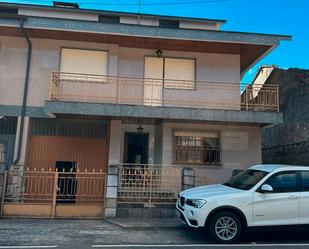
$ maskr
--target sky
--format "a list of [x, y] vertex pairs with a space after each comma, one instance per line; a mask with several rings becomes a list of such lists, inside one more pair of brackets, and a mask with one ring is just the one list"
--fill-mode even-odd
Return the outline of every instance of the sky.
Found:
[[[80, 8], [99, 9], [106, 10], [121, 11], [137, 13], [139, 9], [141, 13], [204, 18], [223, 19], [228, 21], [222, 26], [222, 30], [289, 35], [293, 36], [292, 41], [282, 41], [281, 45], [260, 61], [244, 75], [242, 82], [250, 83], [260, 65], [275, 65], [282, 68], [302, 68], [309, 69], [309, 0], [58, 0], [63, 1], [80, 3]], [[0, 0], [2, 2], [13, 2], [31, 4], [36, 4], [51, 5], [53, 1], [43, 0], [14, 0]], [[138, 3], [140, 1], [140, 9]]]

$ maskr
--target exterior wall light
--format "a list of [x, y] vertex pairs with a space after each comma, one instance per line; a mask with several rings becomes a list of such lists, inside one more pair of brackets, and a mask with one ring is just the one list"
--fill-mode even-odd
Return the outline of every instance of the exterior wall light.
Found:
[[156, 52], [158, 58], [160, 58], [162, 55], [163, 51], [161, 49], [157, 49]]
[[138, 134], [142, 134], [144, 129], [141, 125], [137, 128]]

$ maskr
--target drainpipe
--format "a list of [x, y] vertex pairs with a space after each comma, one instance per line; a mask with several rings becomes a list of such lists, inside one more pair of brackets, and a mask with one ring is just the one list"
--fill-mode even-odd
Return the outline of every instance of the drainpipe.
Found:
[[13, 163], [13, 165], [15, 165], [19, 162], [20, 158], [22, 141], [23, 136], [24, 124], [25, 116], [26, 112], [26, 108], [28, 91], [29, 79], [30, 69], [32, 50], [32, 44], [29, 38], [25, 29], [24, 28], [24, 22], [25, 18], [21, 18], [20, 21], [20, 29], [23, 36], [25, 38], [28, 45], [27, 59], [26, 68], [23, 97], [21, 113], [21, 119], [20, 123], [19, 130], [18, 144], [16, 157]]

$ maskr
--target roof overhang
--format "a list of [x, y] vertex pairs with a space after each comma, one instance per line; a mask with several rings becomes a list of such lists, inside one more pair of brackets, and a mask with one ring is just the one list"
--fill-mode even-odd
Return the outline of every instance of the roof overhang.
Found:
[[[116, 24], [111, 24], [98, 22], [36, 17], [28, 17], [24, 22], [24, 26], [30, 38], [36, 38], [66, 40], [117, 44], [122, 47], [132, 47], [150, 49], [159, 49], [195, 52], [233, 54], [240, 55], [240, 63], [241, 73], [245, 72], [253, 64], [279, 45], [281, 40], [291, 40], [290, 36], [260, 34], [237, 32], [210, 30], [173, 29], [138, 25]], [[18, 20], [11, 18], [5, 18], [0, 16], [0, 35], [5, 36], [21, 36]]]

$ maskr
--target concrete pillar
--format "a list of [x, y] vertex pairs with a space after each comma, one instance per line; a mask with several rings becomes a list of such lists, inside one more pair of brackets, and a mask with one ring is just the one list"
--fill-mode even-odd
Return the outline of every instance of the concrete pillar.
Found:
[[[25, 165], [26, 158], [26, 154], [28, 138], [29, 126], [29, 122], [30, 118], [29, 117], [25, 117], [24, 120], [24, 125], [22, 138], [21, 143], [21, 149], [20, 158], [16, 165], [12, 165], [11, 168], [13, 170], [23, 170]], [[18, 117], [17, 128], [16, 136], [15, 140], [14, 155], [14, 160], [15, 160], [17, 156], [18, 146], [19, 137], [21, 121], [21, 117]]]
[[106, 200], [105, 207], [105, 217], [116, 217], [117, 196], [118, 180], [118, 174], [119, 168], [118, 170], [118, 165], [109, 165], [108, 171], [107, 182], [107, 188], [105, 202]]
[[120, 159], [120, 151], [121, 145], [120, 147], [121, 141], [121, 120], [111, 120], [110, 125], [110, 129], [109, 148], [109, 159], [108, 164], [111, 165], [115, 165], [119, 163]]
[[110, 125], [109, 151], [108, 171], [107, 180], [107, 188], [105, 202], [106, 200], [105, 207], [105, 217], [116, 217], [117, 194], [118, 180], [118, 164], [120, 160], [120, 151], [121, 145], [120, 147], [121, 139], [121, 120], [111, 120]]

